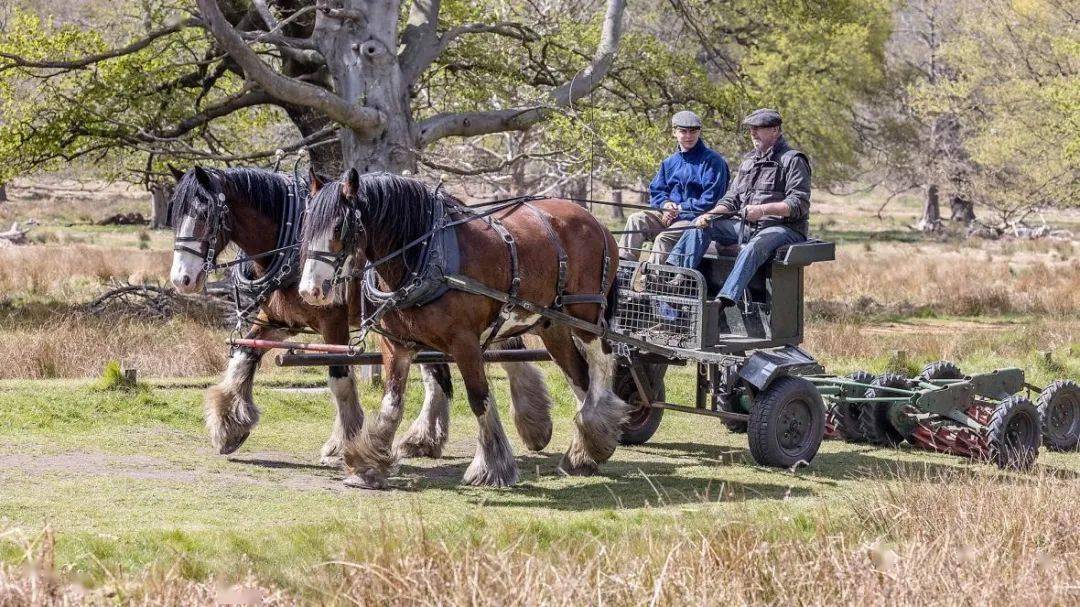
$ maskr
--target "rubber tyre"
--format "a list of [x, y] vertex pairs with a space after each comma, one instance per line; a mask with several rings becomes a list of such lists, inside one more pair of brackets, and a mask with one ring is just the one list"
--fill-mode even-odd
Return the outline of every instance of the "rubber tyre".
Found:
[[[861, 428], [859, 417], [859, 412], [865, 405], [861, 403], [840, 403], [835, 406], [836, 417], [839, 421], [839, 431], [845, 442], [862, 443], [867, 440]], [[847, 376], [847, 378], [860, 383], [871, 384], [876, 377], [868, 371], [858, 370]], [[848, 392], [847, 397], [861, 397], [865, 395], [865, 390], [857, 394], [857, 388], [845, 388]]]
[[735, 420], [722, 419], [721, 421], [728, 431], [739, 434], [746, 434], [748, 431], [748, 422]]
[[1035, 403], [1040, 412], [1042, 422], [1043, 444], [1049, 449], [1055, 451], [1075, 451], [1080, 449], [1080, 383], [1069, 380], [1058, 380], [1046, 387], [1040, 394]]
[[824, 436], [825, 416], [823, 401], [817, 388], [807, 380], [791, 376], [786, 376], [777, 379], [756, 396], [748, 424], [748, 441], [752, 458], [760, 465], [783, 468], [790, 468], [801, 462], [809, 463], [817, 453]]
[[1001, 401], [994, 411], [987, 429], [987, 441], [990, 460], [1001, 469], [1028, 470], [1034, 466], [1042, 439], [1042, 421], [1038, 408], [1028, 399], [1019, 395], [1013, 395]]
[[917, 377], [920, 379], [927, 381], [938, 379], [962, 379], [965, 377], [958, 365], [950, 361], [943, 360], [930, 363], [926, 365]]
[[[664, 413], [663, 409], [644, 406], [632, 377], [629, 366], [619, 363], [614, 374], [613, 383], [615, 394], [629, 405], [628, 417], [622, 426], [622, 433], [618, 442], [623, 445], [638, 445], [646, 443], [658, 429]], [[664, 377], [668, 365], [655, 363], [644, 363], [643, 366], [654, 392], [652, 401], [663, 401], [665, 397]]]
[[[874, 445], [888, 447], [897, 447], [904, 439], [903, 435], [893, 425], [889, 419], [889, 410], [892, 404], [888, 403], [866, 403], [859, 409], [859, 426], [866, 441]], [[875, 379], [873, 384], [877, 386], [897, 388], [907, 388], [910, 381], [900, 374], [885, 374]], [[895, 396], [895, 394], [888, 391], [878, 391], [872, 388], [866, 391], [865, 396], [869, 398]]]

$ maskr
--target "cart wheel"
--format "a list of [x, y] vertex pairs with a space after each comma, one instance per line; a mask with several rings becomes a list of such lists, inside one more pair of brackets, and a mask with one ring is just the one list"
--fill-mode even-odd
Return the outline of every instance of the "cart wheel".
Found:
[[749, 449], [753, 458], [760, 465], [789, 468], [800, 462], [810, 462], [818, 451], [824, 435], [825, 418], [824, 407], [820, 393], [813, 384], [799, 377], [787, 376], [777, 379], [756, 396], [748, 424]]
[[1055, 451], [1074, 451], [1080, 448], [1080, 383], [1068, 380], [1058, 380], [1046, 387], [1040, 394], [1036, 402], [1041, 415], [1044, 446]]
[[[619, 364], [615, 371], [613, 382], [615, 394], [629, 405], [627, 418], [622, 427], [622, 432], [619, 443], [623, 445], [636, 445], [645, 443], [650, 439], [658, 428], [664, 413], [663, 409], [649, 407], [647, 403], [642, 402], [641, 396], [637, 389], [628, 365]], [[665, 397], [664, 377], [668, 365], [656, 363], [642, 363], [654, 393], [651, 395], [653, 401], [662, 401]]]
[[942, 360], [927, 364], [916, 378], [926, 381], [938, 379], [963, 379], [964, 375], [958, 365], [950, 361]]
[[[903, 435], [895, 428], [889, 419], [889, 412], [892, 403], [877, 403], [869, 402], [862, 405], [859, 411], [859, 425], [865, 439], [872, 444], [880, 446], [894, 447], [900, 444], [904, 439]], [[907, 388], [909, 384], [907, 379], [901, 375], [895, 374], [885, 374], [874, 380], [873, 384], [877, 386], [896, 388]], [[896, 395], [891, 392], [872, 389], [866, 390], [865, 398], [885, 398]]]
[[987, 429], [987, 440], [989, 451], [989, 457], [998, 467], [1021, 470], [1028, 470], [1034, 465], [1042, 438], [1041, 421], [1039, 411], [1027, 398], [1017, 395], [1013, 395], [1001, 401], [994, 411]]
[[[846, 442], [859, 443], [867, 440], [861, 429], [859, 419], [859, 411], [864, 407], [864, 403], [838, 403], [835, 408], [836, 414], [839, 421], [838, 429]], [[871, 384], [876, 377], [868, 371], [859, 370], [849, 374], [848, 378], [858, 383]], [[845, 397], [864, 397], [865, 389], [850, 387], [842, 388]]]

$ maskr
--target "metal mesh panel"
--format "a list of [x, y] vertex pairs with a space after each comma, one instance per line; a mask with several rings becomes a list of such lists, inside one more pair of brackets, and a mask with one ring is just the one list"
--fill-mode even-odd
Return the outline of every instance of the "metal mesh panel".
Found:
[[705, 284], [702, 275], [695, 270], [670, 266], [622, 261], [618, 273], [619, 303], [612, 326], [614, 332], [662, 346], [684, 348], [695, 348], [699, 346], [705, 295]]

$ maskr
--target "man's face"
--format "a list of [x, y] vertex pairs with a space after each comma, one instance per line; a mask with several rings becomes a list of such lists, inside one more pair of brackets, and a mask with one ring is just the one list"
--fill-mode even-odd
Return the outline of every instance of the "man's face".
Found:
[[701, 129], [688, 127], [673, 127], [673, 133], [680, 147], [684, 151], [689, 150], [695, 146], [699, 140]]
[[759, 127], [751, 126], [749, 129], [750, 136], [753, 142], [755, 149], [759, 151], [764, 151], [772, 147], [779, 138], [780, 134], [780, 126], [764, 127]]

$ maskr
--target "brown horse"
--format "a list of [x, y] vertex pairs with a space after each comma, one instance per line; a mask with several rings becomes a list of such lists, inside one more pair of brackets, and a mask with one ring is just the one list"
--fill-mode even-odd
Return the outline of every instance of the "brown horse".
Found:
[[[171, 281], [180, 292], [194, 292], [202, 287], [208, 262], [212, 263], [230, 242], [252, 259], [248, 284], [265, 283], [258, 311], [246, 338], [278, 340], [305, 330], [317, 331], [325, 343], [344, 344], [349, 342], [350, 322], [359, 319], [359, 291], [352, 287], [345, 301], [331, 306], [314, 307], [301, 300], [296, 285], [298, 270], [295, 250], [281, 252], [292, 271], [265, 254], [281, 246], [296, 244], [299, 230], [282, 231], [290, 221], [299, 229], [308, 187], [302, 182], [295, 191], [292, 175], [258, 169], [205, 169], [197, 167], [185, 173], [174, 171], [178, 181], [170, 204], [176, 240]], [[233, 351], [223, 381], [209, 389], [205, 398], [205, 417], [213, 446], [222, 454], [230, 454], [241, 446], [260, 417], [252, 396], [253, 379], [264, 351], [240, 347]], [[422, 365], [425, 398], [421, 414], [395, 447], [398, 455], [439, 457], [448, 437], [449, 405], [452, 390], [448, 365]], [[364, 422], [350, 366], [329, 366], [328, 385], [337, 412], [332, 432], [320, 453], [324, 465], [340, 465], [343, 445], [354, 438]], [[523, 410], [536, 411], [540, 426], [547, 419], [547, 436], [540, 430], [523, 436], [530, 449], [542, 450], [550, 436], [549, 398], [538, 368], [528, 363], [505, 364], [515, 399]], [[266, 274], [283, 269], [280, 281]]]
[[[432, 190], [420, 181], [389, 174], [360, 175], [352, 169], [339, 181], [314, 189], [301, 241], [303, 268], [299, 293], [312, 304], [329, 303], [333, 285], [350, 255], [355, 266], [366, 260], [377, 264], [367, 286], [401, 294], [417, 286], [426, 272], [425, 256], [445, 230], [454, 229], [460, 255], [460, 276], [541, 306], [553, 306], [586, 323], [604, 323], [614, 309], [618, 248], [611, 234], [590, 213], [572, 202], [554, 199], [536, 200], [494, 213], [488, 220], [466, 220], [472, 211], [445, 193]], [[390, 445], [403, 412], [402, 398], [411, 361], [420, 345], [452, 355], [460, 370], [479, 429], [479, 444], [463, 481], [476, 485], [507, 486], [518, 481], [517, 467], [498, 416], [482, 359], [482, 351], [493, 331], [501, 338], [529, 332], [538, 333], [558, 366], [565, 373], [579, 400], [575, 434], [559, 468], [567, 474], [590, 474], [613, 454], [627, 406], [610, 391], [611, 357], [605, 353], [602, 340], [586, 330], [551, 323], [544, 318], [484, 296], [450, 289], [423, 305], [389, 306], [380, 318], [386, 389], [380, 410], [345, 451], [345, 462], [352, 474], [345, 484], [367, 488], [385, 488], [387, 475], [396, 462]]]

